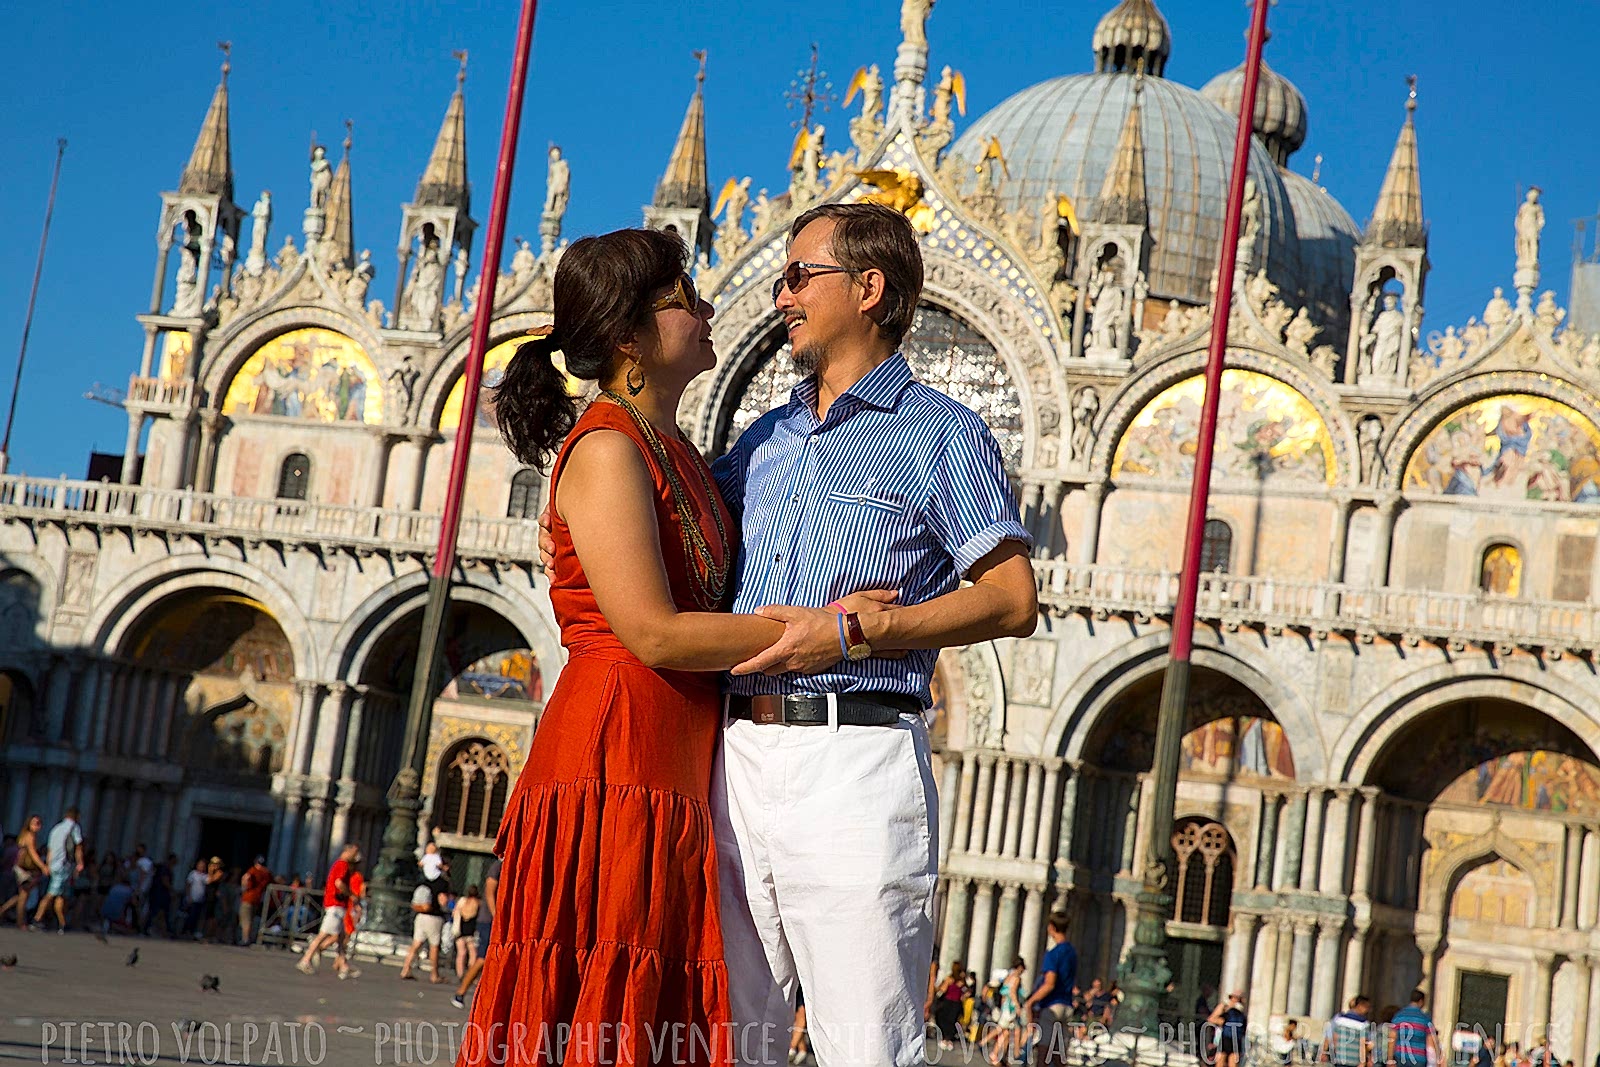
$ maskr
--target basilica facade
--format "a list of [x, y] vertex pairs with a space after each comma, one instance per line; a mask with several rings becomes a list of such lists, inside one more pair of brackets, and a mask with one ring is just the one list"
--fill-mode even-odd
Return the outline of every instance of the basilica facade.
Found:
[[[1323, 1021], [1357, 991], [1394, 1006], [1421, 985], [1441, 1026], [1478, 1023], [1586, 1063], [1600, 1050], [1600, 722], [1595, 508], [1600, 499], [1600, 338], [1576, 331], [1540, 280], [1543, 215], [1536, 189], [1506, 226], [1505, 278], [1486, 265], [1484, 312], [1458, 324], [1424, 317], [1428, 256], [1416, 95], [1396, 94], [1394, 154], [1364, 226], [1295, 164], [1310, 116], [1290, 80], [1268, 68], [1257, 101], [1203, 557], [1193, 692], [1178, 789], [1171, 1015], [1182, 1017], [1204, 987], [1244, 990], [1259, 1030], [1284, 1017]], [[353, 248], [350, 161], [315, 152], [299, 229], [272, 248], [273, 201], [239, 205], [230, 163], [226, 69], [176, 191], [163, 193], [155, 283], [126, 403], [130, 437], [119, 477], [85, 482], [0, 476], [0, 821], [78, 803], [92, 840], [180, 853], [266, 851], [276, 871], [316, 871], [344, 838], [376, 850], [399, 752], [426, 577], [456, 435], [477, 433], [446, 652], [450, 677], [435, 705], [425, 790], [430, 832], [476, 870], [563, 659], [533, 541], [546, 484], [498, 444], [491, 410], [462, 428], [462, 376], [473, 309], [493, 302], [489, 377], [548, 312], [570, 180], [553, 150], [538, 245], [521, 243], [492, 295], [476, 284], [460, 85], [402, 223], [392, 305], [374, 298], [372, 257]], [[945, 652], [931, 712], [940, 760], [939, 959], [987, 973], [1019, 954], [1036, 965], [1049, 912], [1067, 910], [1086, 975], [1113, 977], [1127, 944], [1149, 824], [1154, 725], [1192, 473], [1241, 69], [1193, 89], [1165, 77], [1174, 31], [1152, 0], [1122, 0], [1095, 25], [1083, 71], [1026, 88], [959, 130], [965, 83], [938, 52], [928, 4], [905, 0], [893, 65], [859, 72], [849, 130], [802, 129], [780, 191], [706, 174], [707, 112], [698, 86], [644, 222], [676, 230], [696, 252], [699, 287], [715, 302], [719, 367], [690, 388], [680, 421], [710, 455], [721, 452], [796, 381], [770, 294], [789, 218], [820, 201], [871, 199], [903, 210], [921, 235], [928, 285], [905, 350], [920, 379], [980, 411], [998, 438], [1031, 531], [1044, 620], [1035, 636]]]

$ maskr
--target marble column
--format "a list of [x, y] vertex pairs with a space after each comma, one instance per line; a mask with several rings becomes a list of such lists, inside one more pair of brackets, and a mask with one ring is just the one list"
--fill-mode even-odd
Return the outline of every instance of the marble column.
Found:
[[986, 881], [978, 883], [975, 894], [972, 923], [967, 948], [967, 967], [981, 976], [986, 974], [989, 968], [989, 955], [992, 944], [992, 931], [994, 919], [995, 884]]
[[1016, 792], [1024, 798], [1020, 826], [1020, 832], [1017, 838], [1008, 842], [1007, 855], [1028, 859], [1034, 858], [1038, 832], [1041, 790], [1044, 776], [1043, 769], [1037, 762], [1030, 760], [1026, 765], [1025, 788]]
[[1572, 1007], [1568, 1057], [1587, 1064], [1592, 1062], [1592, 1057], [1586, 1057], [1587, 1052], [1589, 1028], [1591, 972], [1592, 966], [1589, 956], [1578, 954], [1570, 957], [1573, 974], [1574, 1001]]
[[1437, 962], [1437, 952], [1440, 942], [1437, 935], [1432, 935], [1428, 937], [1417, 937], [1416, 942], [1418, 950], [1421, 955], [1422, 971], [1422, 977], [1419, 987], [1426, 989], [1433, 989]]
[[1005, 824], [1007, 794], [1014, 768], [1011, 760], [1002, 756], [996, 756], [993, 761], [994, 765], [987, 832], [983, 842], [983, 850], [986, 855], [998, 856], [1006, 829]]
[[945, 849], [947, 855], [957, 849], [966, 852], [971, 829], [977, 760], [976, 753], [970, 750], [962, 753], [960, 779], [957, 794], [956, 812], [952, 837]]
[[945, 920], [940, 948], [939, 969], [941, 974], [947, 972], [953, 963], [962, 958], [967, 941], [969, 926], [970, 884], [965, 880], [951, 880], [948, 885], [945, 907]]
[[1044, 488], [1042, 483], [1032, 478], [1024, 478], [1023, 483], [1023, 491], [1019, 509], [1026, 528], [1037, 546], [1040, 540], [1040, 529]]
[[1345, 894], [1345, 877], [1347, 861], [1349, 823], [1351, 815], [1352, 790], [1346, 786], [1338, 786], [1328, 802], [1328, 809], [1325, 821], [1325, 840], [1322, 852], [1319, 888], [1321, 893], [1332, 896]]
[[356, 503], [376, 508], [381, 507], [390, 464], [391, 450], [395, 443], [403, 438], [390, 430], [374, 428], [371, 432], [372, 436], [371, 450], [367, 463], [366, 497]]
[[984, 846], [992, 801], [995, 766], [995, 756], [991, 753], [979, 753], [977, 784], [974, 795], [971, 834], [966, 843], [966, 850], [971, 854], [980, 854]]
[[1591, 954], [1586, 960], [1589, 977], [1586, 1020], [1587, 1047], [1578, 1051], [1577, 1059], [1579, 1063], [1590, 1064], [1600, 1055], [1600, 957]]
[[1359, 821], [1359, 828], [1354, 860], [1351, 892], [1353, 897], [1361, 901], [1369, 900], [1371, 895], [1371, 878], [1374, 855], [1377, 847], [1375, 822], [1377, 813], [1379, 791], [1371, 786], [1359, 789], [1362, 800]]
[[1075, 555], [1077, 564], [1091, 565], [1097, 562], [1099, 534], [1102, 519], [1104, 499], [1107, 487], [1102, 483], [1091, 483], [1085, 487], [1086, 501], [1083, 513], [1083, 527]]
[[[1009, 967], [1011, 960], [1018, 952], [1019, 921], [1021, 886], [1015, 882], [1002, 885], [995, 933], [990, 958], [994, 967]], [[985, 980], [985, 972], [979, 972], [980, 983]]]
[[1333, 531], [1330, 540], [1330, 549], [1328, 565], [1328, 581], [1332, 583], [1343, 583], [1345, 564], [1348, 547], [1348, 530], [1352, 504], [1352, 499], [1348, 493], [1336, 493], [1333, 497], [1335, 507]]
[[1249, 967], [1248, 988], [1248, 1001], [1254, 1001], [1269, 1009], [1271, 1005], [1276, 971], [1277, 930], [1274, 921], [1263, 915], [1259, 920], [1259, 926]]
[[[120, 482], [124, 485], [135, 485], [134, 472], [138, 469], [139, 451], [139, 443], [147, 417], [143, 411], [130, 409], [128, 413], [129, 425], [120, 477]], [[130, 507], [132, 503], [131, 494], [125, 498]]]
[[91, 664], [78, 703], [78, 710], [74, 718], [73, 744], [81, 752], [89, 751], [99, 728], [99, 720], [104, 707], [110, 667], [104, 660], [94, 660]]
[[1139, 819], [1142, 797], [1143, 775], [1137, 775], [1130, 780], [1118, 782], [1119, 788], [1123, 790], [1123, 801], [1126, 810], [1122, 813], [1123, 823], [1123, 833], [1118, 871], [1123, 875], [1131, 875], [1136, 860], [1139, 831]]
[[1301, 793], [1288, 798], [1288, 824], [1285, 832], [1280, 836], [1275, 878], [1272, 888], [1276, 891], [1291, 889], [1298, 885], [1307, 809], [1307, 794]]
[[1307, 892], [1315, 891], [1318, 887], [1323, 836], [1323, 819], [1327, 790], [1320, 788], [1313, 788], [1307, 791], [1306, 799], [1307, 811], [1298, 884], [1300, 889]]
[[1320, 920], [1318, 926], [1311, 998], [1309, 1008], [1311, 1015], [1319, 1019], [1330, 1019], [1337, 1010], [1339, 957], [1341, 953], [1341, 937], [1344, 925], [1343, 918], [1330, 918]]
[[1288, 1011], [1290, 981], [1294, 934], [1291, 922], [1286, 919], [1280, 919], [1276, 924], [1276, 945], [1273, 953], [1274, 967], [1271, 1001], [1271, 1012], [1280, 1013]]
[[1028, 966], [1030, 976], [1037, 976], [1042, 947], [1044, 910], [1044, 888], [1039, 886], [1029, 886], [1025, 893], [1018, 953], [1023, 957]]
[[1344, 972], [1344, 980], [1340, 1003], [1347, 1004], [1351, 998], [1364, 991], [1364, 975], [1367, 944], [1370, 933], [1370, 926], [1357, 924], [1347, 945]]
[[1578, 921], [1580, 886], [1579, 878], [1583, 840], [1585, 832], [1583, 827], [1569, 823], [1566, 828], [1566, 844], [1560, 928], [1571, 931], [1578, 929]]
[[1372, 538], [1373, 552], [1370, 579], [1372, 586], [1387, 587], [1389, 579], [1389, 568], [1395, 519], [1401, 503], [1400, 495], [1391, 493], [1383, 496], [1379, 502], [1378, 511], [1378, 521]]
[[1063, 765], [1063, 773], [1067, 777], [1062, 792], [1055, 847], [1057, 862], [1068, 862], [1071, 858], [1072, 837], [1075, 826], [1076, 807], [1083, 768], [1081, 761]]
[[44, 740], [51, 744], [64, 739], [67, 722], [67, 711], [73, 688], [79, 672], [75, 667], [72, 657], [56, 654], [52, 659], [44, 696], [46, 711], [46, 728]]
[[1548, 1034], [1551, 1014], [1551, 998], [1555, 956], [1548, 952], [1534, 952], [1533, 957], [1535, 963], [1531, 993], [1531, 1012], [1532, 1030], [1529, 1041]]
[[1311, 988], [1314, 941], [1313, 934], [1316, 928], [1312, 922], [1302, 920], [1294, 922], [1289, 992], [1286, 1010], [1295, 1015], [1305, 1015], [1309, 1009]]
[[1261, 917], [1253, 913], [1235, 911], [1232, 917], [1232, 927], [1226, 943], [1222, 982], [1226, 993], [1239, 989], [1245, 992], [1247, 1004], [1251, 996], [1252, 966], [1254, 952], [1255, 932]]
[[1595, 827], [1584, 827], [1584, 840], [1580, 870], [1579, 924], [1582, 930], [1592, 930], [1596, 925], [1596, 906], [1600, 899], [1600, 872], [1596, 871], [1600, 863], [1600, 838]]
[[120, 713], [125, 666], [114, 661], [103, 664], [105, 676], [101, 686], [96, 717], [90, 743], [91, 750], [97, 753], [106, 753], [113, 717]]
[[1041, 531], [1036, 548], [1036, 554], [1047, 559], [1057, 558], [1057, 546], [1063, 533], [1061, 518], [1061, 504], [1066, 492], [1066, 483], [1058, 479], [1049, 483], [1046, 489], [1045, 511], [1041, 525]]
[[406, 498], [397, 497], [397, 503], [411, 511], [420, 510], [425, 488], [428, 454], [433, 442], [432, 436], [419, 436], [413, 439], [415, 447], [415, 473]]
[[962, 764], [948, 757], [944, 761], [942, 771], [942, 780], [939, 790], [939, 861], [942, 865], [948, 860], [960, 789]]
[[1037, 827], [1037, 836], [1032, 846], [1032, 855], [1035, 860], [1047, 864], [1053, 861], [1056, 825], [1062, 802], [1060, 787], [1061, 760], [1048, 760], [1044, 766], [1043, 783], [1038, 800], [1039, 812]]
[[293, 682], [298, 697], [296, 713], [289, 741], [291, 760], [286, 770], [294, 775], [305, 775], [310, 773], [310, 763], [319, 723], [321, 684], [302, 678]]
[[225, 418], [219, 410], [207, 408], [199, 411], [200, 439], [195, 477], [195, 489], [202, 493], [211, 493], [214, 488], [221, 428]]
[[1259, 893], [1270, 890], [1274, 882], [1274, 871], [1277, 846], [1278, 829], [1284, 798], [1280, 792], [1262, 792], [1261, 799], [1260, 824], [1255, 869], [1254, 887]]
[[175, 490], [182, 488], [193, 436], [194, 416], [191, 411], [170, 416], [172, 430], [163, 459], [159, 485], [162, 489]]

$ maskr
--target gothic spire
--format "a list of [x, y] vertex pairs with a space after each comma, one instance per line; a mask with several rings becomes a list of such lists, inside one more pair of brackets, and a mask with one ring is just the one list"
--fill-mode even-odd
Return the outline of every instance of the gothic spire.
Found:
[[353, 122], [346, 120], [346, 135], [343, 142], [343, 155], [335, 171], [329, 193], [323, 241], [328, 244], [327, 261], [330, 265], [349, 266], [354, 263], [350, 162]]
[[420, 206], [455, 207], [464, 212], [469, 211], [470, 189], [467, 179], [467, 169], [463, 87], [466, 74], [467, 54], [464, 50], [452, 53], [460, 63], [455, 91], [451, 98], [440, 130], [415, 194], [415, 203]]
[[691, 99], [666, 170], [655, 190], [654, 207], [709, 209], [710, 201], [707, 166], [703, 88], [705, 77], [705, 53], [702, 49], [694, 54], [701, 65], [696, 77], [696, 89]]
[[231, 164], [229, 125], [228, 77], [231, 67], [229, 59], [232, 45], [228, 42], [220, 42], [219, 47], [224, 55], [220, 78], [193, 149], [179, 182], [179, 192], [222, 196], [228, 203], [233, 201], [233, 174]]
[[1142, 71], [1134, 86], [1134, 98], [1120, 134], [1112, 167], [1107, 171], [1095, 209], [1095, 221], [1108, 224], [1145, 224], [1148, 220], [1147, 193], [1142, 136], [1140, 99], [1143, 89]]
[[1409, 80], [1410, 90], [1406, 106], [1406, 118], [1398, 137], [1366, 235], [1367, 243], [1390, 248], [1426, 248], [1427, 235], [1423, 212], [1417, 141], [1414, 119], [1417, 104], [1416, 79], [1413, 75]]

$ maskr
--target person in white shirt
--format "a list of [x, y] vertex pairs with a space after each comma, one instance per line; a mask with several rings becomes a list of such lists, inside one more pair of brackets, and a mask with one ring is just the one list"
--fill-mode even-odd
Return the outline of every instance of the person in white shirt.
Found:
[[47, 861], [49, 865], [49, 880], [45, 895], [40, 901], [34, 917], [34, 924], [41, 924], [53, 901], [59, 934], [66, 931], [65, 901], [70, 893], [73, 879], [84, 870], [83, 833], [77, 821], [78, 813], [76, 807], [68, 807], [62, 820], [51, 829], [48, 836]]
[[185, 881], [185, 923], [184, 928], [185, 932], [192, 932], [196, 941], [203, 937], [203, 924], [208, 876], [208, 865], [204, 859], [200, 859], [187, 875]]

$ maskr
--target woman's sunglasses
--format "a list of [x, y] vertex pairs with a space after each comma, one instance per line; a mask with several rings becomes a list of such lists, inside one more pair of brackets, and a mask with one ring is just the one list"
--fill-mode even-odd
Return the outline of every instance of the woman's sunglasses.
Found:
[[676, 281], [672, 292], [652, 303], [650, 308], [652, 312], [675, 308], [680, 308], [693, 314], [698, 314], [700, 308], [701, 300], [693, 284], [686, 274], [680, 274]]
[[848, 268], [831, 264], [797, 262], [789, 264], [772, 285], [772, 299], [775, 305], [785, 285], [792, 294], [797, 294], [807, 286], [812, 278], [822, 275], [836, 273], [855, 273]]

